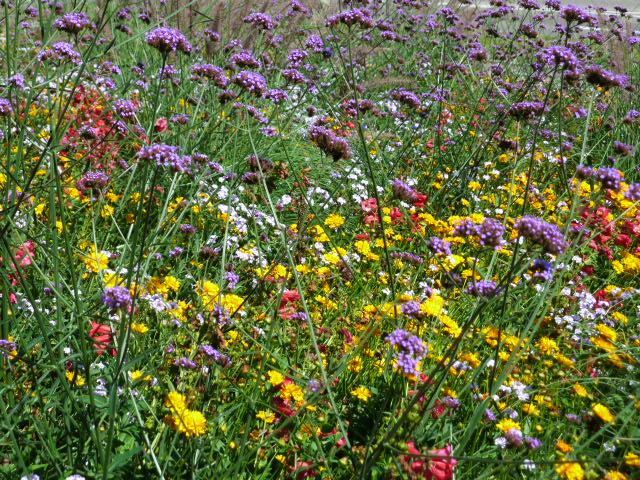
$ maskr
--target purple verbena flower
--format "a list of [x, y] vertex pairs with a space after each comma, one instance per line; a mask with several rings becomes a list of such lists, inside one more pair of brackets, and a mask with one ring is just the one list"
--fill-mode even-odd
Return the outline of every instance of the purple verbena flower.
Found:
[[159, 27], [147, 33], [146, 38], [147, 43], [160, 51], [164, 55], [171, 52], [178, 51], [182, 52], [186, 54], [190, 54], [193, 47], [184, 34], [178, 30], [166, 27]]
[[129, 289], [121, 286], [117, 286], [115, 287], [111, 287], [106, 289], [102, 297], [102, 302], [106, 305], [112, 310], [123, 309], [127, 307], [131, 304], [132, 300]]

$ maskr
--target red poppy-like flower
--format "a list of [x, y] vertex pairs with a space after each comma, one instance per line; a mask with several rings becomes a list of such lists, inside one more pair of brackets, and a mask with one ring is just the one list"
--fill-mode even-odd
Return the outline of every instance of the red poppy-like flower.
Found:
[[412, 477], [417, 478], [421, 476], [428, 480], [451, 480], [453, 477], [453, 470], [458, 461], [450, 456], [453, 450], [451, 444], [439, 449], [435, 449], [428, 452], [429, 458], [425, 460], [419, 457], [421, 453], [415, 446], [414, 442], [407, 442], [408, 450], [409, 455], [402, 457], [402, 462]]
[[[94, 344], [99, 356], [104, 352], [102, 351], [108, 350], [112, 343], [113, 337], [113, 331], [109, 325], [100, 324], [92, 320], [92, 327], [90, 333], [90, 337], [94, 339]], [[117, 350], [112, 347], [111, 352], [113, 356], [117, 355]]]

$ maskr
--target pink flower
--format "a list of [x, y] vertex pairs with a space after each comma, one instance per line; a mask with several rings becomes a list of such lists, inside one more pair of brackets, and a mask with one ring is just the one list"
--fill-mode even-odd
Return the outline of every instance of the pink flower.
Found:
[[371, 212], [377, 210], [378, 206], [376, 198], [371, 198], [369, 199], [361, 202], [361, 206], [363, 211], [366, 212]]
[[[36, 249], [36, 245], [33, 241], [29, 240], [18, 247], [15, 257], [16, 261], [19, 261], [19, 267], [25, 267], [30, 265], [33, 263], [33, 259]], [[16, 269], [15, 264], [12, 268]]]

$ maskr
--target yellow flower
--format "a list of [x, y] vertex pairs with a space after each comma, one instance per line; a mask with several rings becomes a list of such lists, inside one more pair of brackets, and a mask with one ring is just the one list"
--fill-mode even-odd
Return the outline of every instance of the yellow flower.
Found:
[[66, 378], [72, 383], [77, 386], [81, 387], [86, 385], [86, 380], [81, 375], [76, 372], [73, 372], [69, 371], [71, 372], [66, 372]]
[[366, 402], [372, 397], [372, 393], [368, 388], [360, 386], [350, 392], [352, 395], [362, 401]]
[[131, 327], [133, 331], [143, 334], [148, 332], [149, 331], [149, 327], [145, 324], [139, 323], [132, 323]]
[[630, 466], [635, 467], [640, 467], [640, 455], [639, 455], [635, 453], [629, 453], [625, 455], [625, 463]]
[[592, 411], [601, 419], [605, 422], [609, 423], [614, 421], [616, 417], [610, 411], [606, 406], [598, 403], [592, 407]]
[[556, 342], [552, 339], [548, 337], [542, 337], [538, 343], [537, 346], [543, 354], [550, 355], [558, 351], [558, 347]]
[[345, 220], [341, 215], [337, 214], [332, 214], [324, 222], [329, 228], [336, 229], [340, 228], [345, 222]]
[[129, 378], [133, 381], [135, 381], [140, 379], [143, 377], [143, 373], [141, 370], [138, 370], [134, 371], [130, 371], [128, 372]]
[[272, 370], [268, 372], [269, 377], [269, 381], [274, 387], [279, 385], [283, 383], [285, 379], [285, 376], [279, 372], [274, 370]]
[[274, 423], [276, 419], [276, 415], [272, 412], [261, 410], [256, 414], [256, 418], [260, 419], [264, 421], [269, 424], [270, 424]]
[[106, 254], [97, 251], [96, 247], [92, 246], [90, 253], [86, 256], [82, 256], [82, 260], [89, 271], [96, 273], [104, 269], [108, 268], [109, 258]]
[[561, 452], [567, 454], [565, 453], [569, 453], [573, 451], [573, 447], [562, 440], [558, 440], [556, 444], [556, 449]]
[[602, 324], [598, 324], [596, 327], [597, 329], [603, 337], [605, 337], [612, 342], [616, 342], [617, 338], [617, 332], [611, 328], [606, 325]]
[[585, 473], [582, 467], [579, 463], [571, 462], [560, 464], [556, 469], [556, 471], [563, 479], [570, 480], [584, 480]]
[[165, 399], [165, 406], [176, 412], [180, 412], [186, 409], [186, 398], [183, 394], [176, 392], [170, 392]]
[[305, 399], [304, 396], [304, 392], [301, 387], [298, 386], [293, 383], [288, 383], [282, 387], [280, 395], [282, 398], [295, 401], [297, 405], [303, 404]]
[[621, 472], [615, 471], [609, 471], [611, 472], [607, 472], [604, 478], [604, 480], [628, 480], [627, 476]]
[[584, 397], [588, 396], [588, 393], [585, 387], [579, 384], [575, 384], [574, 386], [573, 384], [573, 389], [578, 396]]
[[505, 418], [496, 424], [496, 427], [500, 430], [504, 432], [512, 429], [516, 429], [521, 430], [521, 427], [519, 423], [509, 418]]
[[193, 410], [184, 410], [171, 416], [169, 423], [176, 431], [183, 434], [188, 438], [192, 436], [200, 436], [207, 432], [207, 420], [201, 412]]

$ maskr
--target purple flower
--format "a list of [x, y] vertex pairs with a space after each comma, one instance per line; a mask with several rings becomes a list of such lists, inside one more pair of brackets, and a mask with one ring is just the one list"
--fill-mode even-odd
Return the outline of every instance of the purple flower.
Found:
[[287, 92], [284, 91], [279, 89], [270, 89], [264, 97], [276, 103], [280, 103], [289, 99], [290, 98]]
[[401, 310], [403, 315], [408, 316], [412, 318], [416, 318], [421, 315], [422, 311], [421, 312], [421, 307], [419, 303], [414, 301], [410, 301], [403, 304]]
[[391, 257], [400, 259], [409, 263], [420, 265], [424, 264], [424, 260], [419, 255], [409, 252], [391, 252]]
[[121, 99], [116, 101], [113, 106], [116, 113], [123, 118], [129, 120], [136, 116], [135, 115], [137, 111], [137, 106], [133, 101]]
[[187, 39], [185, 35], [178, 30], [165, 27], [159, 27], [147, 33], [146, 38], [147, 43], [160, 51], [164, 55], [170, 52], [179, 51], [189, 55], [192, 50], [192, 45]]
[[595, 171], [592, 167], [585, 165], [578, 165], [576, 171], [576, 176], [578, 179], [585, 180], [591, 178], [595, 176]]
[[348, 159], [352, 158], [353, 154], [347, 141], [343, 138], [337, 136], [333, 131], [321, 126], [312, 126], [308, 132], [309, 137], [312, 142], [325, 153], [333, 157], [334, 161], [342, 159]]
[[454, 236], [466, 238], [471, 236], [476, 235], [477, 229], [478, 226], [470, 219], [465, 219], [457, 223], [453, 231]]
[[25, 88], [25, 79], [23, 75], [18, 73], [6, 79], [7, 86], [8, 85], [13, 86], [18, 89], [21, 90]]
[[215, 65], [209, 64], [196, 63], [191, 66], [191, 71], [194, 75], [196, 79], [199, 78], [205, 78], [211, 80], [213, 80], [216, 85], [221, 88], [225, 88], [229, 85], [230, 81], [226, 75], [223, 69]]
[[402, 329], [397, 329], [385, 339], [392, 345], [397, 347], [399, 351], [395, 355], [397, 368], [399, 368], [408, 374], [418, 374], [418, 367], [421, 361], [427, 353], [427, 346], [420, 338]]
[[12, 359], [13, 357], [12, 352], [17, 351], [17, 346], [15, 342], [4, 339], [0, 339], [0, 355], [6, 359]]
[[243, 21], [245, 23], [251, 24], [263, 30], [268, 31], [273, 30], [280, 24], [274, 20], [272, 16], [265, 13], [252, 13], [244, 18]]
[[41, 52], [38, 57], [39, 61], [57, 60], [61, 61], [66, 60], [76, 64], [81, 64], [81, 56], [78, 52], [74, 50], [72, 45], [66, 42], [57, 42], [51, 47]]
[[532, 450], [536, 450], [542, 447], [542, 442], [539, 438], [531, 437], [528, 436], [524, 438], [524, 441], [527, 447]]
[[575, 22], [577, 24], [588, 23], [592, 26], [597, 26], [597, 20], [595, 16], [584, 9], [578, 6], [574, 5], [568, 5], [562, 9], [560, 15], [567, 23], [567, 24]]
[[498, 287], [495, 281], [489, 280], [484, 280], [472, 283], [465, 291], [465, 293], [478, 297], [491, 297], [496, 296], [500, 293], [502, 289]]
[[200, 346], [199, 352], [204, 354], [213, 359], [217, 363], [222, 366], [229, 367], [232, 365], [232, 361], [228, 355], [222, 353], [213, 347], [205, 344]]
[[183, 357], [179, 359], [175, 359], [173, 363], [177, 366], [183, 368], [192, 369], [196, 369], [198, 365], [197, 364], [197, 363], [190, 359], [186, 357]]
[[511, 428], [505, 432], [505, 436], [511, 445], [517, 446], [519, 447], [523, 445], [524, 435], [519, 429], [515, 428]]
[[54, 28], [73, 34], [77, 34], [84, 29], [92, 25], [92, 23], [87, 14], [83, 12], [77, 13], [68, 13], [61, 17], [56, 19], [53, 23]]
[[395, 90], [390, 93], [391, 98], [399, 102], [400, 103], [417, 109], [421, 107], [421, 102], [419, 97], [413, 92], [403, 88]]
[[554, 272], [554, 268], [552, 264], [544, 260], [540, 259], [536, 259], [533, 263], [530, 268], [533, 278], [545, 282], [549, 281], [553, 278]]
[[635, 202], [640, 201], [640, 183], [636, 183], [630, 185], [628, 190], [625, 192], [624, 196], [629, 200]]
[[405, 182], [397, 178], [392, 181], [392, 191], [395, 198], [406, 202], [413, 203], [417, 198], [418, 192], [412, 187]]
[[475, 230], [475, 234], [478, 238], [479, 243], [484, 246], [489, 246], [498, 249], [504, 245], [504, 241], [502, 237], [505, 232], [505, 229], [501, 221], [491, 218], [486, 218], [482, 224], [477, 226]]
[[584, 74], [586, 81], [597, 86], [607, 89], [614, 87], [625, 87], [629, 86], [629, 80], [627, 76], [623, 75], [617, 75], [605, 69], [599, 65], [589, 65], [584, 70]]
[[563, 253], [566, 249], [567, 245], [563, 235], [560, 229], [557, 225], [551, 224], [539, 218], [531, 216], [523, 216], [514, 226], [520, 233], [524, 237], [530, 241], [543, 247], [546, 252], [556, 255]]
[[5, 98], [0, 98], [0, 117], [7, 117], [13, 114], [13, 109], [10, 100], [9, 100]]
[[233, 70], [237, 70], [236, 66], [237, 67], [242, 67], [253, 68], [257, 69], [262, 67], [262, 63], [257, 59], [256, 59], [251, 50], [245, 49], [240, 52], [233, 55], [229, 59], [227, 64], [229, 68]]
[[310, 34], [307, 39], [305, 46], [308, 48], [312, 49], [314, 53], [322, 53], [325, 47], [324, 41], [321, 36], [314, 34]]
[[618, 170], [614, 168], [610, 168], [602, 167], [604, 168], [599, 168], [595, 175], [596, 181], [597, 179], [603, 189], [610, 189], [617, 192], [621, 189], [622, 176]]
[[300, 72], [294, 68], [289, 69], [283, 69], [281, 72], [284, 78], [289, 82], [295, 84], [303, 84], [308, 83], [308, 79]]
[[551, 65], [558, 66], [571, 70], [575, 70], [579, 68], [580, 64], [579, 60], [571, 49], [563, 46], [551, 46], [535, 54], [538, 61]]
[[307, 51], [300, 49], [293, 49], [289, 54], [287, 58], [288, 63], [290, 67], [295, 68], [300, 68], [305, 60], [309, 55]]
[[101, 300], [106, 305], [112, 310], [116, 310], [125, 308], [129, 306], [132, 302], [132, 298], [128, 289], [124, 287], [120, 286], [115, 287], [107, 288], [104, 293]]
[[519, 102], [512, 104], [508, 110], [508, 114], [513, 117], [519, 120], [530, 119], [540, 116], [548, 110], [546, 106], [541, 102], [535, 102]]
[[264, 76], [258, 73], [249, 71], [241, 71], [233, 78], [233, 82], [250, 92], [258, 96], [262, 96], [268, 91], [267, 82]]
[[91, 191], [100, 191], [104, 190], [109, 183], [110, 179], [108, 175], [101, 171], [90, 171], [83, 176], [76, 184], [78, 190], [85, 193]]
[[427, 243], [429, 250], [436, 254], [452, 255], [451, 243], [445, 240], [438, 237], [430, 237]]
[[632, 145], [617, 141], [614, 141], [613, 146], [613, 148], [614, 152], [620, 155], [627, 156], [632, 156], [634, 153], [635, 147]]
[[175, 247], [174, 249], [170, 250], [169, 255], [173, 258], [179, 257], [185, 250], [181, 247]]
[[325, 24], [328, 27], [334, 27], [340, 24], [343, 24], [349, 26], [358, 26], [366, 29], [375, 27], [375, 22], [372, 16], [372, 12], [367, 9], [356, 9], [352, 10], [344, 11], [326, 19]]

